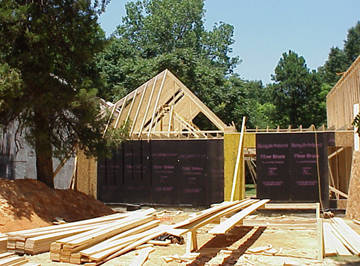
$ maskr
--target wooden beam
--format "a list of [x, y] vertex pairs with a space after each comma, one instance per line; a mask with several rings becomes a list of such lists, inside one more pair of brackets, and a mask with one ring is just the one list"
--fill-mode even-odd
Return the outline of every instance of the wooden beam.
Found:
[[116, 120], [115, 125], [114, 123], [114, 128], [117, 128], [118, 124], [124, 108], [125, 108], [125, 106], [127, 103], [127, 99], [128, 95], [126, 96], [125, 97], [123, 104], [122, 103], [121, 109]]
[[104, 137], [107, 130], [111, 122], [112, 117], [117, 105], [116, 102], [113, 107], [108, 121], [103, 133], [103, 137]]
[[238, 148], [237, 157], [235, 165], [234, 173], [233, 178], [232, 188], [231, 195], [231, 199], [229, 200], [233, 201], [234, 200], [236, 184], [237, 177], [239, 165], [243, 147], [243, 139], [245, 130], [245, 126], [246, 118], [244, 115], [242, 122], [242, 125], [240, 137]]
[[149, 98], [146, 108], [145, 113], [143, 117], [143, 119], [140, 127], [138, 136], [140, 137], [141, 136], [145, 121], [146, 121], [146, 119], [148, 112], [152, 99], [154, 91], [158, 77], [158, 75], [157, 75], [154, 80], [154, 81], [151, 92]]
[[174, 105], [171, 105], [169, 116], [169, 120], [168, 131], [168, 137], [170, 137], [171, 126], [172, 122], [173, 113], [174, 109]]
[[169, 75], [173, 76], [174, 79], [177, 80], [177, 81], [181, 88], [188, 97], [191, 98], [194, 103], [199, 107], [201, 111], [216, 127], [222, 131], [224, 131], [227, 126], [207, 107], [204, 103], [202, 103], [200, 99], [196, 96], [179, 80], [170, 72], [169, 71]]
[[265, 199], [267, 200], [262, 200], [251, 205], [242, 210], [218, 225], [209, 231], [209, 233], [214, 234], [225, 234], [229, 231], [237, 224], [241, 221], [248, 215], [254, 212], [255, 211], [259, 208], [265, 205], [266, 203], [270, 201], [271, 200]]
[[141, 109], [143, 100], [144, 98], [144, 96], [148, 87], [148, 86], [149, 80], [144, 86], [146, 87], [143, 90], [142, 95], [140, 99], [140, 101], [138, 105], [136, 113], [134, 118], [133, 123], [130, 130], [130, 134], [129, 135], [131, 136], [133, 132], [135, 125], [136, 124], [140, 109]]
[[329, 186], [330, 191], [334, 192], [334, 193], [338, 194], [347, 199], [348, 197], [349, 196], [345, 193], [331, 186]]
[[135, 99], [137, 95], [137, 93], [135, 93], [132, 99], [130, 107], [128, 111], [128, 112], [127, 116], [125, 120], [125, 124], [126, 124], [128, 120], [134, 104]]
[[150, 136], [152, 129], [152, 127], [156, 112], [162, 90], [166, 79], [166, 76], [168, 72], [168, 70], [165, 70], [165, 72], [160, 86], [158, 94], [156, 99], [155, 104], [153, 111], [152, 117], [150, 123], [150, 125], [148, 133], [148, 137]]
[[328, 155], [328, 160], [330, 160], [330, 159], [338, 154], [344, 150], [344, 147], [342, 147], [340, 148], [334, 152], [332, 154]]

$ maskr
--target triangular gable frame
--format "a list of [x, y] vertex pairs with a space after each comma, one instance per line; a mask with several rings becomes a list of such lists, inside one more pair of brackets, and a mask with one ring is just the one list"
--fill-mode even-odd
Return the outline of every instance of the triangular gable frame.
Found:
[[[177, 138], [186, 136], [188, 138], [207, 138], [211, 137], [222, 136], [224, 132], [229, 132], [236, 131], [233, 126], [228, 126], [224, 123], [194, 94], [174, 75], [170, 71], [166, 69], [115, 103], [111, 109], [112, 124], [110, 126], [110, 119], [108, 126], [116, 128], [129, 122], [129, 137], [132, 139], [155, 138]], [[196, 126], [192, 121], [199, 113], [203, 113], [213, 124], [219, 130], [207, 131], [203, 131]]]

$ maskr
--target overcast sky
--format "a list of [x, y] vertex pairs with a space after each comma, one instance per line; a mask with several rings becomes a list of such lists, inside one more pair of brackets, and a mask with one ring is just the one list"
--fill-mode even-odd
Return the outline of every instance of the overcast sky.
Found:
[[[271, 77], [282, 53], [292, 50], [304, 57], [309, 68], [314, 69], [324, 64], [327, 58], [330, 48], [334, 46], [342, 48], [348, 29], [356, 25], [360, 18], [360, 0], [246, 0], [205, 0], [205, 7], [206, 11], [205, 18], [206, 29], [212, 29], [215, 23], [220, 21], [234, 25], [234, 35], [233, 56], [239, 56], [242, 62], [235, 70], [242, 78], [249, 80], [262, 80], [264, 84], [271, 82]], [[129, 1], [119, 0], [112, 0], [106, 11], [100, 18], [100, 23], [106, 34], [110, 35], [121, 22], [121, 18], [125, 15], [125, 3]]]

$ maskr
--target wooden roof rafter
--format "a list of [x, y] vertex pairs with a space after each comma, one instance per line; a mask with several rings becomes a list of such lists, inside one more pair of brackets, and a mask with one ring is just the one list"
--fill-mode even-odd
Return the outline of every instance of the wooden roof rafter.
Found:
[[[114, 104], [111, 109], [111, 114], [113, 122], [112, 126], [116, 128], [125, 123], [129, 123], [130, 130], [129, 133], [131, 139], [154, 138], [172, 138], [185, 135], [191, 138], [201, 139], [211, 137], [223, 135], [224, 132], [233, 132], [237, 130], [232, 126], [227, 126], [180, 81], [169, 71], [169, 70], [165, 70], [145, 83]], [[193, 122], [193, 119], [200, 113], [204, 114], [217, 130], [208, 131], [204, 131], [198, 128]]]

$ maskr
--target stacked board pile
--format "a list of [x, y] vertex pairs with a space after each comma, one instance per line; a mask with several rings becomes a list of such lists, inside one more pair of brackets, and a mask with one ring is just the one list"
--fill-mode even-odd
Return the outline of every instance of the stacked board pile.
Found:
[[16, 255], [14, 253], [8, 252], [3, 252], [5, 253], [0, 253], [0, 265], [7, 266], [16, 266], [20, 265], [27, 266], [40, 266], [40, 264], [33, 263], [29, 263], [27, 259], [25, 257]]
[[[190, 234], [187, 243], [187, 251], [192, 244], [193, 249], [197, 249], [196, 234], [196, 230], [209, 223], [215, 222], [224, 216], [234, 215], [222, 223], [222, 227], [217, 229], [213, 234], [218, 234], [225, 233], [242, 220], [247, 215], [266, 204], [269, 200], [245, 199], [246, 200], [231, 202], [224, 202], [213, 207], [202, 211], [194, 215], [188, 219], [179, 223], [172, 225], [160, 225], [160, 221], [156, 219], [156, 213], [154, 209], [141, 210], [122, 214], [115, 214], [97, 218], [70, 223], [8, 233], [4, 235], [0, 236], [0, 241], [3, 237], [7, 243], [7, 250], [13, 253], [26, 254], [32, 255], [50, 251], [50, 257], [52, 261], [77, 264], [88, 263], [100, 264], [119, 256], [140, 246], [145, 246], [151, 244], [158, 245], [169, 244], [169, 241], [155, 241], [154, 239], [165, 234], [169, 237], [179, 237], [186, 233]], [[142, 259], [146, 258], [152, 250], [148, 249], [140, 258]]]
[[155, 219], [155, 209], [150, 209], [133, 214], [119, 221], [116, 221], [83, 233], [78, 234], [58, 240], [52, 243], [50, 249], [50, 256], [53, 261], [80, 264], [84, 262], [93, 262], [97, 263], [106, 261], [118, 256], [165, 233], [167, 227], [159, 226], [159, 221]]
[[352, 255], [360, 256], [360, 235], [355, 231], [347, 224], [345, 223], [343, 219], [339, 218], [333, 218], [328, 222], [324, 222], [323, 225], [325, 256], [337, 256], [335, 255], [344, 256], [354, 256]]
[[127, 214], [114, 214], [108, 216], [75, 222], [64, 224], [50, 226], [33, 229], [11, 232], [5, 234], [7, 238], [7, 250], [15, 253], [22, 254], [29, 254], [33, 255], [49, 251], [50, 244], [55, 241], [62, 238], [91, 230], [98, 227], [104, 226], [107, 224], [124, 219], [129, 215]]

